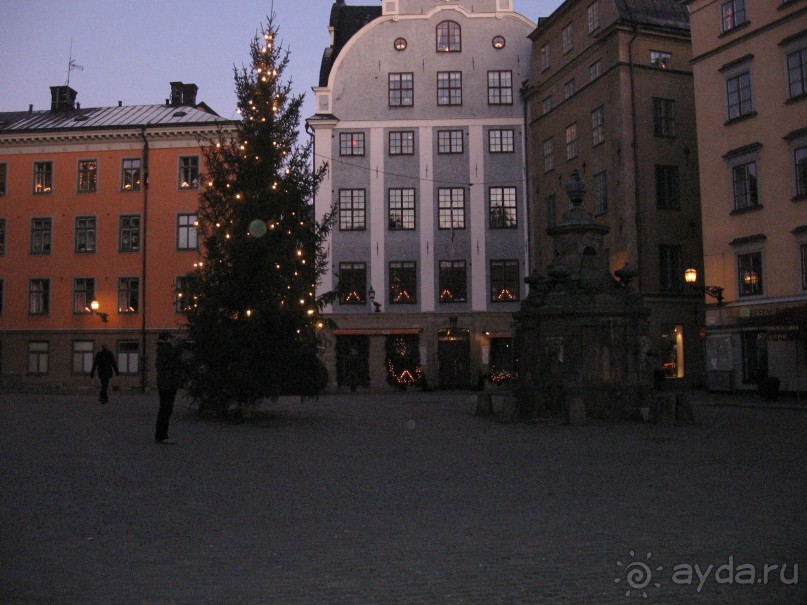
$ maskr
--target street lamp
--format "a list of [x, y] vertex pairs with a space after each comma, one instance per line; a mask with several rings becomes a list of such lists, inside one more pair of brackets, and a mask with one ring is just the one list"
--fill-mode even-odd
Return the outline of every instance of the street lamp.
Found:
[[102, 322], [108, 322], [108, 314], [103, 312], [99, 312], [100, 305], [99, 300], [93, 299], [90, 303], [90, 309], [93, 313], [101, 318]]
[[[705, 294], [717, 300], [718, 307], [723, 304], [723, 288], [718, 286], [710, 286], [706, 285], [701, 287]], [[697, 271], [694, 267], [690, 267], [685, 270], [684, 275], [685, 282], [692, 287], [698, 287], [694, 284], [697, 280]]]

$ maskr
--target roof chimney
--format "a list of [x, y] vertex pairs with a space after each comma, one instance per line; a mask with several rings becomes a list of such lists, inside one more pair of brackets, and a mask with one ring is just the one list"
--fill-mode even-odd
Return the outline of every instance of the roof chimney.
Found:
[[50, 87], [51, 93], [51, 111], [58, 111], [75, 109], [75, 104], [77, 96], [77, 91], [66, 85], [54, 86]]
[[178, 81], [176, 82], [171, 82], [171, 100], [170, 104], [173, 106], [196, 106], [196, 96], [198, 88], [194, 83], [185, 84]]

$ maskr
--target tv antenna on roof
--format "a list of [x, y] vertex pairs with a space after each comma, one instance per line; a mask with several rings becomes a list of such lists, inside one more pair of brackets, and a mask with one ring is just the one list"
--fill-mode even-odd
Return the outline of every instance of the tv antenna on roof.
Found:
[[66, 83], [69, 87], [70, 81], [70, 72], [73, 70], [78, 70], [83, 71], [84, 67], [77, 64], [75, 60], [72, 56], [72, 50], [73, 40], [71, 37], [70, 46], [69, 61], [68, 66]]

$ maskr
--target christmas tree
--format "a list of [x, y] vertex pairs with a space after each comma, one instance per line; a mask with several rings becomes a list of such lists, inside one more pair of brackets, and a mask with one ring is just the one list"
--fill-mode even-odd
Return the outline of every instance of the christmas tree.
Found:
[[234, 69], [236, 91], [241, 118], [234, 132], [222, 130], [214, 139], [201, 141], [206, 165], [197, 224], [204, 252], [203, 259], [188, 277], [189, 291], [182, 299], [186, 309], [190, 350], [188, 390], [203, 412], [250, 411], [259, 400], [287, 394], [314, 395], [327, 385], [327, 372], [317, 355], [318, 330], [323, 324], [318, 311], [330, 300], [314, 295], [318, 280], [327, 267], [323, 244], [332, 222], [329, 216], [317, 223], [311, 202], [327, 167], [311, 168], [312, 143], [298, 144], [298, 129], [303, 95], [293, 96], [291, 81], [283, 82], [282, 75], [289, 62], [289, 53], [277, 41], [277, 30], [271, 16], [250, 45], [251, 65]]

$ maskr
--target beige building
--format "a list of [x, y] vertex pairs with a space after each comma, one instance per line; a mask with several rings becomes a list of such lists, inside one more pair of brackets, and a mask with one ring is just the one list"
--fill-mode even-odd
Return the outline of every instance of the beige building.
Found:
[[693, 0], [686, 3], [691, 16], [697, 116], [704, 241], [704, 265], [700, 269], [699, 283], [722, 295], [723, 306], [711, 298], [706, 317], [706, 364], [715, 388], [754, 389], [759, 379], [768, 376], [779, 378], [783, 391], [807, 390], [807, 363], [805, 359], [805, 334], [807, 330], [807, 2], [799, 0], [761, 2], [746, 0]]
[[543, 274], [555, 255], [553, 240], [546, 235], [569, 207], [563, 187], [573, 170], [579, 171], [587, 186], [583, 207], [610, 230], [604, 242], [612, 273], [627, 265], [639, 274], [635, 282], [651, 312], [649, 323], [651, 361], [664, 376], [679, 385], [699, 384], [703, 378], [702, 347], [700, 336], [703, 309], [700, 296], [684, 285], [684, 268], [702, 257], [702, 248], [694, 96], [689, 23], [686, 8], [676, 1], [567, 0], [532, 32], [533, 53], [532, 70], [527, 91], [528, 177], [530, 196], [530, 265]]

